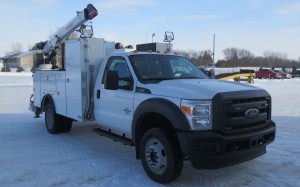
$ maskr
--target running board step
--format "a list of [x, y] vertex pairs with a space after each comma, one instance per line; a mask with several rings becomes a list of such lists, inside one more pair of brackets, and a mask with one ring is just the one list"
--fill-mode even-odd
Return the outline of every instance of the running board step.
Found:
[[112, 139], [115, 141], [118, 141], [124, 144], [124, 145], [128, 145], [132, 146], [134, 145], [131, 139], [130, 139], [124, 136], [126, 135], [123, 135], [123, 136], [116, 134], [112, 133], [109, 129], [109, 131], [99, 128], [95, 128], [94, 130], [93, 128], [93, 132], [99, 134], [100, 136], [104, 136]]

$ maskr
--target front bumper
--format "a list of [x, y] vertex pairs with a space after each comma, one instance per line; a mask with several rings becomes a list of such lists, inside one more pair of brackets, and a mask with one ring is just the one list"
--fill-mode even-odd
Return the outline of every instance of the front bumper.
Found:
[[194, 168], [199, 169], [211, 169], [220, 168], [236, 164], [250, 160], [262, 155], [266, 153], [266, 145], [274, 141], [275, 135], [275, 123], [271, 122], [269, 126], [268, 126], [263, 129], [248, 133], [239, 134], [231, 135], [223, 135], [217, 132], [213, 131], [178, 131], [177, 134], [182, 152], [185, 157], [189, 158]]

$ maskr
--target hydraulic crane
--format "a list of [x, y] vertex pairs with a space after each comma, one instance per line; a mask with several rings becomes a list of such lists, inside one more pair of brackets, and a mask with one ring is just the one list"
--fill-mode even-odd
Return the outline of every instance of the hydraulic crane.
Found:
[[77, 28], [85, 28], [85, 25], [84, 25], [87, 21], [91, 20], [98, 15], [98, 11], [97, 10], [92, 4], [88, 4], [86, 8], [82, 11], [81, 12], [77, 12], [77, 16], [72, 19], [71, 21], [61, 28], [45, 42], [40, 42], [36, 44], [35, 45], [34, 49], [40, 49], [44, 55], [44, 63], [48, 64], [51, 60], [56, 54], [56, 49], [69, 37], [72, 32], [76, 31]]

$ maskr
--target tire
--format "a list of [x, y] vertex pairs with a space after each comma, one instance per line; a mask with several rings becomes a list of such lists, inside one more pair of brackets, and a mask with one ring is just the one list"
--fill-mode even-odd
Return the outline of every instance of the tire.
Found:
[[155, 181], [159, 183], [166, 183], [176, 179], [181, 174], [183, 166], [183, 161], [179, 147], [167, 132], [167, 131], [161, 128], [154, 128], [149, 130], [143, 135], [140, 146], [141, 158], [142, 164], [145, 171], [150, 178]]
[[45, 107], [45, 122], [47, 130], [50, 134], [54, 134], [68, 132], [71, 130], [72, 124], [73, 121], [70, 119], [65, 117], [58, 114], [56, 114], [54, 107], [52, 104], [47, 104]]
[[61, 127], [61, 132], [64, 133], [69, 132], [71, 130], [73, 121], [72, 119], [62, 116], [60, 116], [62, 119], [62, 124], [60, 125]]

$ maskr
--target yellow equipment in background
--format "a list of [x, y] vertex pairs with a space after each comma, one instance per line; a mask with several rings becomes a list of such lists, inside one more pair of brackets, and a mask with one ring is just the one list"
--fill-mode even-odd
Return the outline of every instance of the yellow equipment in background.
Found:
[[254, 82], [255, 73], [239, 73], [235, 74], [228, 76], [220, 78], [218, 79], [221, 80], [228, 80], [233, 79], [235, 82], [246, 81], [249, 83], [253, 84]]

